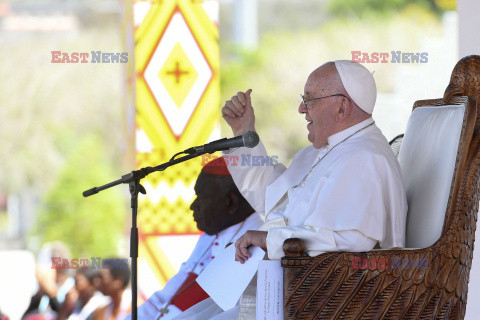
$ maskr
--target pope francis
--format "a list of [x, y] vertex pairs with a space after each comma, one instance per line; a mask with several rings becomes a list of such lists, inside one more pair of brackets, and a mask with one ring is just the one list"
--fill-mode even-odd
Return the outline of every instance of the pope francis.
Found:
[[[247, 250], [251, 246], [259, 246], [266, 251], [269, 259], [280, 259], [283, 255], [282, 247], [285, 239], [294, 237], [303, 239], [310, 256], [329, 251], [368, 251], [374, 248], [389, 248], [404, 246], [407, 203], [399, 165], [389, 146], [388, 142], [371, 117], [376, 99], [376, 85], [372, 74], [361, 64], [345, 60], [326, 63], [313, 71], [307, 79], [298, 112], [305, 117], [309, 141], [313, 144], [297, 152], [289, 168], [280, 164], [273, 166], [229, 166], [229, 170], [239, 190], [257, 212], [266, 212], [266, 223], [258, 230], [249, 230], [236, 241], [236, 259], [242, 263], [251, 256]], [[235, 136], [241, 135], [248, 131], [255, 131], [255, 118], [250, 96], [252, 90], [238, 93], [226, 102], [222, 110], [223, 117], [232, 129]], [[230, 155], [250, 154], [254, 156], [268, 156], [264, 145], [260, 142], [254, 149], [242, 148], [232, 151]], [[254, 315], [242, 296], [239, 306], [240, 313], [229, 318], [254, 319]]]

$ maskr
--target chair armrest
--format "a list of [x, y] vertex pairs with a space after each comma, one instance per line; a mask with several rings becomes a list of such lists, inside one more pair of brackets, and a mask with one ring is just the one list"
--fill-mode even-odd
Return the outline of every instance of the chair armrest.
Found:
[[[344, 319], [356, 318], [360, 315], [367, 319], [400, 318], [407, 316], [431, 315], [433, 319], [437, 313], [437, 308], [428, 309], [428, 301], [454, 296], [458, 298], [462, 295], [461, 286], [457, 286], [457, 282], [467, 280], [462, 278], [465, 272], [459, 272], [457, 277], [452, 274], [454, 270], [460, 271], [451, 262], [444, 266], [439, 265], [441, 260], [439, 254], [434, 254], [434, 248], [382, 250], [365, 252], [329, 252], [313, 257], [305, 257], [303, 241], [299, 239], [287, 239], [284, 243], [284, 251], [288, 256], [283, 257], [281, 262], [284, 269], [284, 311], [285, 319], [331, 319], [335, 318]], [[356, 263], [360, 259], [360, 266]]]

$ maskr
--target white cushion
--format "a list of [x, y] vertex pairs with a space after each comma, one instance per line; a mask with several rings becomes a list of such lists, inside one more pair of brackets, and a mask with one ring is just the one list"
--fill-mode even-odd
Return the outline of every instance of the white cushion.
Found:
[[460, 105], [449, 105], [440, 107], [419, 107], [414, 110], [409, 120], [399, 153], [399, 161], [404, 179], [407, 195], [408, 207], [406, 234], [406, 248], [423, 248], [432, 245], [439, 239], [443, 227], [446, 209], [452, 181], [460, 135], [466, 106]]

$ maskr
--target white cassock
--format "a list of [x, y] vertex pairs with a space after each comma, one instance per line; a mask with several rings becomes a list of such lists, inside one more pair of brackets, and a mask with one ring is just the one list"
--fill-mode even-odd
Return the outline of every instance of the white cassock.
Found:
[[404, 243], [407, 207], [407, 202], [400, 167], [386, 139], [378, 128], [370, 118], [343, 131], [328, 137], [328, 144], [319, 150], [310, 145], [297, 153], [288, 169], [280, 164], [273, 166], [268, 165], [253, 166], [253, 159], [267, 157], [266, 151], [262, 143], [251, 149], [241, 147], [228, 155], [238, 155], [241, 159], [251, 157], [252, 161], [249, 166], [241, 161], [234, 167], [229, 160], [229, 170], [238, 188], [255, 210], [263, 209], [266, 214], [266, 222], [261, 229], [268, 230], [267, 241], [268, 255], [270, 259], [280, 259], [283, 255], [283, 240], [294, 237], [304, 239], [307, 250], [311, 256], [328, 251], [369, 251], [378, 243], [381, 248], [403, 247]]
[[[197, 275], [201, 273], [210, 262], [214, 259], [215, 255], [222, 251], [228, 243], [235, 241], [248, 230], [256, 230], [263, 224], [263, 220], [259, 213], [253, 213], [243, 222], [232, 226], [222, 231], [216, 235], [209, 235], [205, 233], [201, 235], [191, 255], [186, 262], [183, 263], [178, 273], [169, 280], [162, 290], [156, 292], [138, 308], [138, 319], [147, 320], [154, 319], [171, 319], [183, 312], [174, 304], [168, 304], [168, 313], [166, 313], [160, 318], [160, 309], [164, 308], [186, 281], [190, 282], [189, 278], [192, 274]], [[130, 320], [132, 315], [128, 315], [124, 320]], [[181, 303], [186, 303], [183, 297]], [[188, 299], [192, 297], [184, 297]]]
[[[309, 146], [297, 152], [289, 169], [280, 164], [272, 165], [261, 141], [255, 148], [240, 148], [228, 153], [228, 162], [229, 170], [238, 188], [254, 209], [266, 212], [266, 221], [261, 230], [268, 230], [267, 241], [268, 258], [279, 259], [283, 256], [283, 242], [289, 238], [300, 238], [305, 241], [306, 249], [311, 256], [330, 251], [352, 251], [356, 252], [372, 250], [376, 244], [385, 249], [404, 246], [407, 203], [400, 167], [386, 139], [371, 118], [329, 137], [327, 145], [319, 149]], [[239, 319], [247, 319], [252, 316], [252, 298], [241, 297]], [[197, 316], [189, 318], [183, 316], [178, 319], [211, 319], [211, 314], [206, 317]], [[226, 313], [224, 318], [221, 313], [214, 319], [232, 319]], [[209, 299], [203, 302], [203, 308], [207, 309], [206, 303], [213, 300]], [[189, 309], [184, 314], [190, 314]], [[235, 162], [233, 157], [238, 157]]]

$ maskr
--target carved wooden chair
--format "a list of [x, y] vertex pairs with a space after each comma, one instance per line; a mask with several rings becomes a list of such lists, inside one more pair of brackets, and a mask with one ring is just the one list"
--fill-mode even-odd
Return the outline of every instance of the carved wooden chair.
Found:
[[399, 153], [401, 144], [403, 140], [404, 134], [399, 134], [390, 141], [389, 142], [390, 148], [391, 146], [392, 151], [397, 158]]
[[284, 319], [463, 319], [466, 307], [468, 282], [471, 265], [479, 199], [480, 153], [480, 111], [475, 100], [480, 101], [480, 56], [463, 58], [456, 66], [443, 99], [416, 101], [400, 149], [399, 160], [404, 176], [409, 206], [405, 249], [375, 250], [368, 252], [329, 252], [312, 258], [304, 256], [304, 244], [300, 239], [287, 239], [284, 244], [285, 257], [281, 259], [284, 270]]

